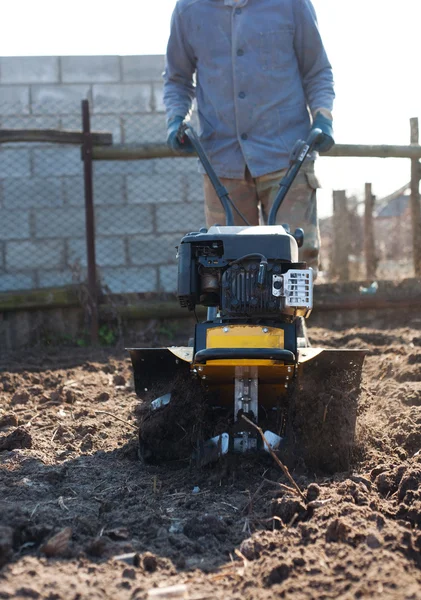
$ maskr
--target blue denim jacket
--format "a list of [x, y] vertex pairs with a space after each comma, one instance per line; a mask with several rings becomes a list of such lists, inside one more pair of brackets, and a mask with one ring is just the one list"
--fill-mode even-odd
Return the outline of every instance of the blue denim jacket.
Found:
[[196, 97], [202, 142], [218, 175], [222, 177], [243, 178], [246, 165], [254, 178], [287, 167], [291, 150], [296, 140], [307, 136], [311, 123], [310, 115], [320, 108], [332, 110], [334, 96], [332, 71], [319, 33], [315, 12], [310, 0], [178, 0], [173, 13], [164, 77], [164, 99], [168, 120], [176, 116], [187, 117]]

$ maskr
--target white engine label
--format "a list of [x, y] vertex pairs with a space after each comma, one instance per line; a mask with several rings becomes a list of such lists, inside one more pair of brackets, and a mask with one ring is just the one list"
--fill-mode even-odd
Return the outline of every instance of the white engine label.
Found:
[[285, 296], [285, 304], [287, 307], [312, 309], [313, 303], [313, 273], [312, 269], [308, 269], [302, 270], [295, 269], [287, 271], [284, 275], [273, 275], [273, 284], [272, 294], [277, 297], [281, 296]]

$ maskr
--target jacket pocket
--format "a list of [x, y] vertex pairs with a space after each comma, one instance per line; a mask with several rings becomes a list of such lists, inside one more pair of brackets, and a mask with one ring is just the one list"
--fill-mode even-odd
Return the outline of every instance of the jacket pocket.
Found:
[[307, 160], [303, 166], [303, 171], [306, 178], [308, 184], [311, 189], [316, 190], [321, 187], [319, 180], [315, 172], [315, 165], [314, 160]]
[[283, 25], [274, 30], [260, 33], [259, 38], [259, 58], [261, 66], [265, 71], [283, 69], [290, 61], [291, 54], [293, 51], [293, 46], [294, 28], [290, 25]]

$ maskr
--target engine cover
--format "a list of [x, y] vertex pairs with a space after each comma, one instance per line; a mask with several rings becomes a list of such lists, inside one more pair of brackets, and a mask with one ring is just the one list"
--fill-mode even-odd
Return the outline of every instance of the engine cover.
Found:
[[[272, 281], [273, 275], [272, 270], [266, 272], [263, 285], [258, 283], [259, 261], [251, 261], [246, 263], [235, 264], [227, 269], [222, 276], [221, 307], [224, 314], [235, 316], [243, 315], [247, 316], [254, 315], [265, 315], [273, 313], [279, 313], [281, 306], [281, 298], [273, 295], [272, 290]], [[278, 267], [277, 272], [281, 272]]]

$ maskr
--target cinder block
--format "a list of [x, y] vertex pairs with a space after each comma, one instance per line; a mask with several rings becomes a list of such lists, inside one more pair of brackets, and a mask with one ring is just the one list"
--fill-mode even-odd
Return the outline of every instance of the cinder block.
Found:
[[[96, 262], [99, 267], [115, 266], [126, 266], [125, 242], [123, 238], [106, 238], [96, 237]], [[87, 267], [86, 242], [84, 238], [74, 239], [68, 241], [68, 263], [71, 264], [77, 263], [84, 267]]]
[[36, 241], [17, 241], [7, 242], [6, 247], [6, 269], [11, 270], [38, 269], [58, 268], [63, 265], [64, 259], [64, 242], [61, 240], [40, 240]]
[[[60, 120], [58, 116], [44, 115], [31, 115], [29, 116], [9, 116], [1, 118], [0, 122], [3, 129], [59, 129]], [[1, 87], [0, 89], [0, 96], [1, 94]]]
[[188, 156], [178, 157], [162, 159], [156, 159], [155, 171], [159, 174], [167, 175], [176, 173], [181, 174], [187, 177], [198, 175], [198, 159], [195, 157]]
[[204, 204], [204, 194], [203, 175], [199, 173], [190, 174], [186, 177], [187, 187], [187, 200], [190, 202], [200, 202]]
[[199, 203], [180, 203], [175, 206], [172, 204], [167, 204], [161, 205], [156, 207], [157, 221], [157, 231], [162, 232], [181, 231], [188, 232], [197, 231], [205, 225], [204, 206]]
[[155, 161], [151, 160], [132, 160], [128, 161], [94, 161], [94, 178], [106, 175], [127, 175], [131, 174], [133, 175], [150, 174], [154, 172], [154, 167]]
[[154, 111], [160, 113], [164, 113], [167, 111], [166, 110], [163, 98], [164, 89], [163, 84], [158, 83], [154, 83], [153, 85], [154, 101]]
[[35, 287], [34, 274], [0, 274], [0, 292], [16, 291], [21, 290], [29, 290]]
[[177, 292], [177, 266], [170, 265], [168, 266], [161, 266], [159, 269], [159, 291], [170, 293]]
[[0, 240], [18, 240], [30, 238], [30, 228], [29, 211], [0, 209]]
[[34, 175], [38, 177], [64, 176], [67, 175], [77, 175], [82, 176], [83, 170], [83, 164], [81, 158], [80, 147], [62, 147], [50, 148], [36, 148], [32, 149], [33, 155]]
[[95, 132], [104, 132], [111, 133], [113, 137], [113, 144], [118, 144], [122, 143], [122, 124], [120, 115], [104, 115], [93, 115], [91, 119], [91, 130]]
[[115, 113], [120, 114], [124, 113], [151, 112], [151, 94], [152, 90], [150, 84], [97, 84], [93, 86], [93, 107], [94, 113]]
[[35, 234], [36, 238], [66, 238], [83, 236], [85, 232], [85, 213], [82, 207], [75, 207], [69, 208], [44, 209], [38, 210], [35, 214]]
[[107, 206], [99, 206], [96, 211], [96, 227], [97, 235], [105, 235], [109, 236], [116, 235], [129, 235], [143, 233], [150, 233], [153, 229], [153, 223], [152, 206], [138, 206], [132, 205], [130, 206], [113, 207]]
[[[55, 114], [76, 113], [81, 111], [81, 100], [89, 98], [90, 90], [90, 85], [34, 85], [32, 88], [32, 112], [36, 114]], [[82, 127], [81, 116], [79, 113], [79, 121], [78, 128], [80, 131]]]
[[129, 82], [161, 81], [164, 69], [165, 69], [165, 55], [141, 55], [137, 56], [121, 56], [123, 81]]
[[55, 178], [16, 178], [14, 179], [7, 179], [3, 180], [3, 203], [5, 207], [10, 209], [17, 208], [24, 208], [57, 207], [63, 205], [63, 193], [61, 181]]
[[169, 202], [179, 203], [185, 200], [187, 196], [187, 187], [183, 177], [179, 175], [168, 173], [166, 177], [162, 175], [151, 175], [127, 176], [127, 186], [128, 202], [134, 204], [164, 203]]
[[36, 57], [31, 56], [29, 57], [4, 57], [0, 58], [0, 82], [8, 84], [35, 83], [53, 83], [59, 81], [59, 58], [50, 56]]
[[[123, 204], [125, 201], [125, 185], [123, 176], [119, 175], [96, 175], [94, 178], [94, 205], [100, 205], [105, 204], [112, 205]], [[66, 177], [64, 180], [64, 189], [66, 204], [74, 206], [79, 206], [84, 205], [84, 183], [82, 177]]]
[[[102, 132], [111, 133], [113, 137], [113, 143], [116, 144], [121, 143], [122, 137], [122, 129], [120, 116], [114, 115], [93, 115], [91, 118], [91, 131], [96, 132]], [[68, 114], [62, 116], [60, 119], [60, 128], [64, 130], [75, 131], [81, 131], [82, 127], [81, 114]], [[73, 111], [77, 107], [77, 102], [72, 108]]]
[[[72, 177], [63, 177], [62, 180], [64, 191], [64, 199], [66, 205], [77, 206], [81, 207], [84, 206], [85, 199], [84, 198], [84, 182], [82, 176], [74, 176]], [[95, 194], [95, 185], [94, 187], [94, 196]]]
[[2, 85], [0, 89], [0, 115], [12, 115], [29, 114], [29, 86], [14, 86]]
[[104, 268], [100, 269], [100, 275], [102, 283], [109, 289], [111, 293], [144, 293], [157, 291], [158, 278], [156, 268], [150, 267], [128, 267], [124, 268]]
[[128, 116], [124, 115], [122, 119], [123, 133], [123, 142], [129, 144], [154, 143], [160, 143], [165, 144], [167, 136], [166, 120], [164, 115], [151, 114], [145, 115], [138, 114], [133, 116]]
[[31, 175], [30, 150], [26, 148], [0, 148], [0, 178], [15, 178], [28, 177]]
[[63, 269], [61, 270], [39, 270], [38, 275], [38, 287], [42, 288], [63, 286], [70, 285], [75, 283], [75, 274], [72, 270], [68, 269]]
[[65, 83], [72, 83], [111, 82], [118, 82], [120, 79], [120, 72], [119, 57], [115, 56], [68, 56], [60, 58], [62, 81]]
[[138, 266], [150, 264], [167, 265], [176, 263], [176, 247], [178, 246], [183, 235], [182, 233], [173, 233], [175, 234], [137, 236], [133, 238], [129, 239], [129, 256], [130, 264]]

